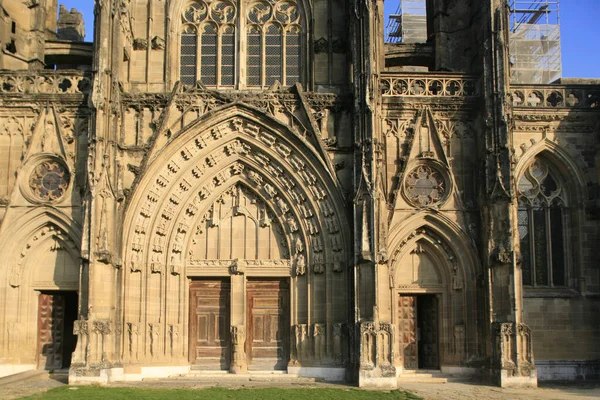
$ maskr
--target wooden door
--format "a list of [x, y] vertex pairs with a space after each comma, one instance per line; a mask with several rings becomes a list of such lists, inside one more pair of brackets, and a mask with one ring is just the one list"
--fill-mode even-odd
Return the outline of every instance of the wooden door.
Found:
[[399, 344], [400, 354], [403, 359], [403, 365], [404, 369], [413, 370], [418, 368], [418, 355], [417, 332], [417, 302], [416, 296], [410, 296], [400, 295], [398, 299], [398, 312]]
[[203, 280], [190, 283], [190, 349], [189, 356], [194, 368], [212, 370], [228, 370], [229, 368], [231, 350], [230, 345], [230, 285], [228, 281], [218, 280]]
[[61, 369], [63, 365], [63, 352], [65, 336], [65, 332], [64, 328], [65, 322], [65, 300], [64, 296], [43, 293], [39, 295], [38, 310], [38, 367], [48, 370]]
[[247, 333], [246, 349], [248, 368], [252, 370], [286, 370], [289, 357], [289, 286], [287, 280], [267, 281], [248, 280], [247, 285], [247, 322], [248, 326]]
[[418, 328], [420, 332], [418, 349], [419, 357], [419, 367], [427, 369], [439, 369], [438, 330], [438, 307], [436, 295], [425, 295], [418, 298]]

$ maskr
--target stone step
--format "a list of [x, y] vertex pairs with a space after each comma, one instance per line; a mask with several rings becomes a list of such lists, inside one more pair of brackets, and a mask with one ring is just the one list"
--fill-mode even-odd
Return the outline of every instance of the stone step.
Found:
[[402, 376], [398, 377], [398, 384], [400, 385], [403, 383], [436, 383], [443, 384], [448, 382], [448, 378], [436, 377], [431, 377], [411, 376]]
[[436, 374], [440, 375], [441, 371], [440, 370], [430, 369], [403, 369], [401, 374]]
[[403, 370], [401, 374], [398, 377], [398, 383], [401, 384], [402, 382], [409, 383], [447, 383], [448, 379], [441, 374], [441, 371], [437, 370], [427, 370], [422, 369], [418, 370]]

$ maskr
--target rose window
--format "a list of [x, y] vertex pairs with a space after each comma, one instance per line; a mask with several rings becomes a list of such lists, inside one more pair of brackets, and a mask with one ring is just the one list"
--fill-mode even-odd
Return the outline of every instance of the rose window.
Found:
[[436, 169], [422, 165], [415, 168], [408, 173], [405, 182], [405, 192], [408, 200], [416, 206], [421, 207], [429, 206], [438, 202], [444, 197], [445, 191], [445, 182], [441, 174]]
[[63, 196], [69, 184], [70, 178], [70, 174], [66, 167], [61, 163], [57, 161], [44, 161], [35, 167], [30, 177], [29, 183], [34, 194], [40, 199], [46, 201], [52, 201], [58, 199]]

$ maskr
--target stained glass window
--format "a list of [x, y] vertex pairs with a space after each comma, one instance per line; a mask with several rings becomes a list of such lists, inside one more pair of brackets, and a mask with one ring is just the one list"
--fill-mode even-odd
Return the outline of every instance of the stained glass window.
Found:
[[[180, 64], [180, 80], [186, 85], [192, 85], [199, 81], [210, 87], [232, 87], [239, 83], [251, 87], [265, 87], [277, 82], [290, 87], [301, 80], [302, 76], [303, 30], [300, 9], [295, 0], [259, 0], [244, 2], [237, 0], [193, 0], [188, 3], [182, 14], [182, 20]], [[246, 57], [239, 59], [236, 55], [245, 53]], [[239, 82], [240, 77], [245, 74], [245, 82]], [[238, 36], [245, 33], [245, 38]]]
[[234, 82], [235, 54], [235, 38], [237, 15], [237, 7], [233, 2], [226, 0], [218, 0], [210, 1], [192, 1], [184, 9], [182, 17], [183, 23], [181, 41], [180, 64], [180, 80], [187, 85], [194, 85], [198, 80], [207, 86], [233, 86]]
[[564, 233], [566, 213], [566, 195], [558, 177], [547, 163], [541, 158], [537, 158], [526, 169], [518, 183], [519, 196], [518, 225], [522, 262], [523, 285], [539, 287], [566, 286], [566, 270]]

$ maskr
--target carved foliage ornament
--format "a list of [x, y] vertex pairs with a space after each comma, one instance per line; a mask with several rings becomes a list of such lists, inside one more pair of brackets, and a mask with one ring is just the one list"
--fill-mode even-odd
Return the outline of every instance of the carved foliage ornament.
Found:
[[66, 166], [59, 161], [55, 160], [48, 160], [42, 162], [35, 167], [30, 175], [29, 184], [32, 191], [37, 198], [43, 201], [53, 201], [62, 197], [68, 187], [70, 180], [70, 174]]
[[436, 169], [427, 165], [420, 165], [408, 172], [405, 182], [404, 188], [406, 196], [410, 203], [417, 207], [424, 207], [433, 205], [441, 201], [444, 197], [446, 193], [446, 183], [441, 173]]

